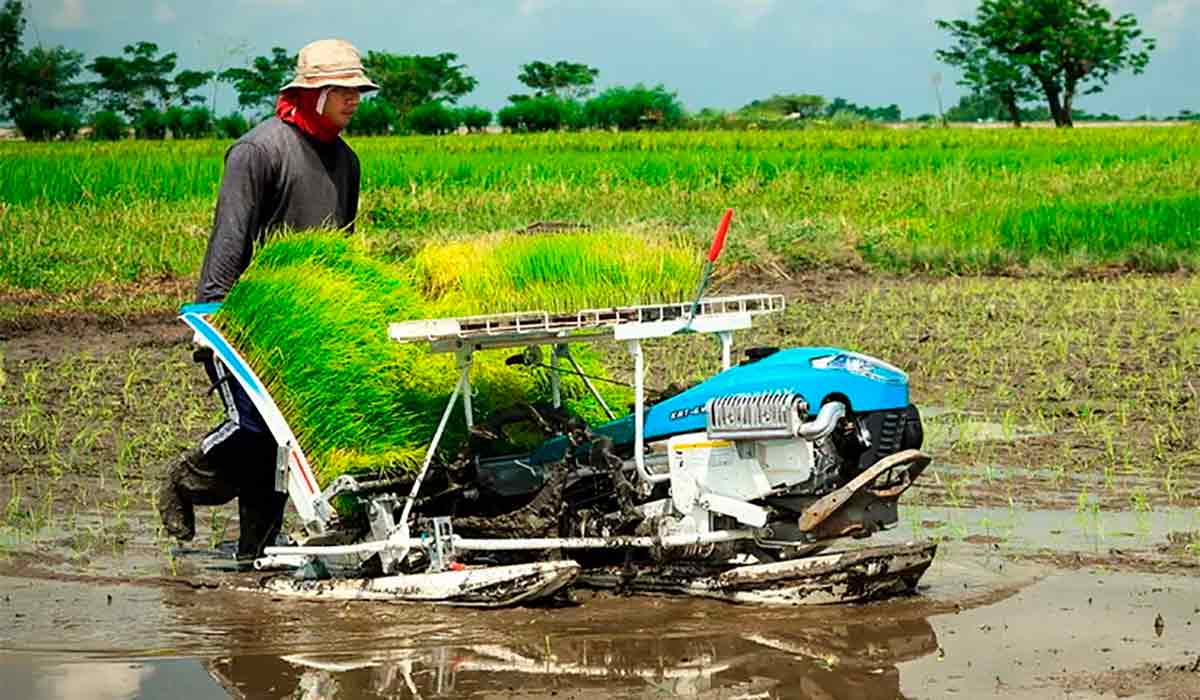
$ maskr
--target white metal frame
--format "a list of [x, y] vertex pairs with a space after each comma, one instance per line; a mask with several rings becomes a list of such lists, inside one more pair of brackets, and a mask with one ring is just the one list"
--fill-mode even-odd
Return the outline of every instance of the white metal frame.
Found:
[[[782, 294], [749, 294], [702, 299], [692, 316], [693, 303], [683, 302], [582, 310], [575, 313], [554, 314], [542, 311], [511, 313], [444, 319], [430, 319], [389, 324], [389, 338], [402, 343], [428, 341], [432, 352], [455, 352], [463, 369], [460, 383], [450, 401], [451, 406], [461, 392], [468, 428], [473, 424], [469, 370], [471, 356], [474, 351], [550, 343], [553, 348], [551, 356], [553, 404], [557, 408], [561, 403], [558, 358], [562, 355], [570, 358], [565, 345], [570, 342], [625, 341], [634, 362], [635, 416], [635, 461], [639, 477], [650, 485], [670, 479], [669, 473], [654, 474], [646, 466], [644, 456], [645, 378], [645, 355], [641, 344], [643, 340], [668, 337], [687, 332], [714, 333], [722, 343], [722, 369], [731, 367], [731, 350], [734, 331], [751, 328], [753, 316], [783, 311], [787, 304]], [[440, 438], [440, 429], [434, 440], [408, 502], [412, 502]], [[599, 393], [585, 376], [584, 381], [589, 390], [608, 411]], [[572, 368], [583, 375], [575, 361], [571, 358]]]

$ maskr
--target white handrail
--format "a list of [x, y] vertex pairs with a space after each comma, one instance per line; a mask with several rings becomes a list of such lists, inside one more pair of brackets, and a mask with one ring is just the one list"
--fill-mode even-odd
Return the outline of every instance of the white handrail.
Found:
[[[661, 324], [688, 318], [692, 302], [667, 303], [580, 310], [573, 313], [552, 313], [544, 311], [532, 311], [452, 318], [416, 320], [389, 324], [389, 337], [398, 342], [495, 339], [500, 337], [547, 338], [584, 330], [611, 329], [637, 324]], [[742, 317], [781, 312], [787, 307], [785, 297], [780, 294], [748, 294], [701, 299], [696, 318]]]

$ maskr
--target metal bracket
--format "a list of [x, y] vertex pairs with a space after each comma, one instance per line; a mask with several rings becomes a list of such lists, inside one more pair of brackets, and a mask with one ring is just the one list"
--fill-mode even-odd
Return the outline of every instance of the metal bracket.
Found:
[[645, 356], [640, 339], [635, 338], [627, 342], [627, 347], [634, 360], [635, 390], [634, 423], [635, 432], [634, 457], [637, 473], [641, 481], [648, 486], [669, 480], [669, 473], [659, 474], [654, 474], [650, 472], [645, 463], [644, 425], [645, 421]]
[[430, 558], [430, 572], [437, 572], [446, 570], [455, 559], [454, 537], [452, 523], [450, 517], [443, 516], [432, 518], [433, 528], [432, 543], [429, 548]]
[[561, 351], [565, 346], [561, 344], [554, 344], [552, 348], [550, 360], [551, 370], [550, 380], [551, 384], [552, 404], [556, 409], [561, 407], [562, 403], [561, 386], [561, 378], [559, 372], [559, 361], [563, 354]]
[[731, 357], [732, 341], [733, 335], [732, 331], [718, 331], [717, 334], [720, 340], [722, 348], [721, 359], [722, 357], [722, 370], [728, 370], [731, 366]]
[[470, 381], [470, 371], [473, 359], [473, 351], [469, 346], [458, 350], [456, 361], [460, 374], [465, 425], [469, 432], [474, 426], [474, 419], [472, 401], [472, 389]]
[[[884, 457], [837, 490], [824, 496], [805, 510], [799, 521], [800, 531], [806, 533], [813, 532], [856, 494], [865, 489], [879, 499], [895, 499], [910, 486], [931, 461], [931, 457], [918, 450], [910, 449]], [[886, 485], [871, 493], [871, 484], [885, 474], [896, 470], [896, 474], [890, 474]]]
[[[381, 541], [386, 540], [396, 530], [396, 522], [394, 516], [394, 510], [398, 500], [395, 496], [387, 495], [371, 499], [368, 509], [368, 518], [371, 531], [372, 539]], [[401, 558], [394, 555], [392, 549], [383, 549], [379, 554], [384, 573], [394, 573]]]
[[274, 487], [275, 491], [281, 493], [288, 493], [289, 468], [290, 456], [292, 445], [289, 441], [287, 444], [277, 444], [276, 457], [276, 463]]
[[765, 526], [768, 518], [768, 511], [761, 507], [736, 499], [709, 492], [702, 492], [697, 499], [696, 505], [705, 510], [733, 517], [743, 524], [753, 527], [760, 528]]

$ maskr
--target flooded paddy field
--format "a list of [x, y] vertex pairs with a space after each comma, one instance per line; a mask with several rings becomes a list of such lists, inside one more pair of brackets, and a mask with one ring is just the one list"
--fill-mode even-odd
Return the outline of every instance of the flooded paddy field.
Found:
[[258, 575], [230, 571], [227, 541], [214, 550], [172, 550], [170, 564], [156, 543], [153, 513], [134, 513], [125, 546], [76, 558], [52, 537], [9, 553], [0, 565], [0, 620], [5, 630], [0, 658], [0, 681], [18, 698], [225, 697], [267, 698], [388, 697], [629, 697], [774, 698], [807, 697], [1097, 697], [1133, 684], [1142, 697], [1195, 697], [1200, 656], [1200, 575], [1193, 559], [1161, 551], [1156, 534], [1121, 550], [1137, 556], [1109, 556], [1109, 548], [1084, 544], [1077, 550], [986, 540], [969, 523], [973, 512], [939, 512], [945, 518], [961, 517], [966, 535], [943, 537], [941, 550], [916, 596], [847, 607], [767, 608], [667, 597], [624, 597], [578, 590], [569, 604], [492, 611], [400, 604], [311, 602], [277, 598], [252, 590]]
[[[582, 591], [557, 606], [484, 611], [428, 606], [283, 600], [252, 590], [259, 577], [234, 570], [230, 553], [237, 526], [234, 508], [200, 510], [198, 538], [185, 549], [161, 536], [151, 503], [162, 464], [218, 421], [216, 407], [189, 356], [189, 334], [168, 313], [129, 318], [31, 317], [0, 327], [0, 682], [5, 698], [198, 698], [461, 697], [590, 698], [1200, 697], [1200, 481], [1196, 381], [1200, 290], [1191, 276], [1090, 280], [911, 280], [825, 277], [793, 283], [788, 314], [739, 344], [836, 344], [869, 352], [909, 370], [934, 463], [904, 500], [900, 526], [871, 542], [937, 539], [940, 549], [916, 596], [837, 608], [763, 608], [667, 597], [625, 597]], [[664, 385], [709, 373], [688, 339], [679, 355], [658, 357], [654, 381]], [[817, 303], [830, 297], [854, 302], [837, 314]]]

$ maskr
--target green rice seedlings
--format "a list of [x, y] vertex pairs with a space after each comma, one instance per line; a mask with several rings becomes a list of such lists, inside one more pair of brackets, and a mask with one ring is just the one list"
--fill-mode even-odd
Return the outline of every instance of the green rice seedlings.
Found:
[[212, 509], [210, 512], [209, 527], [209, 534], [208, 543], [210, 548], [215, 550], [224, 539], [228, 528], [230, 518], [224, 509]]
[[[686, 298], [686, 289], [693, 283], [695, 255], [667, 240], [612, 231], [589, 239], [590, 234], [493, 236], [483, 241], [450, 243], [422, 250], [411, 263], [394, 265], [375, 260], [352, 242], [335, 234], [294, 234], [268, 244], [229, 295], [217, 321], [263, 379], [324, 483], [342, 473], [389, 474], [413, 469], [420, 463], [438, 418], [458, 378], [453, 355], [432, 355], [422, 344], [394, 344], [385, 333], [389, 322], [435, 317], [534, 309], [559, 310]], [[476, 353], [472, 367], [473, 407], [479, 419], [520, 402], [549, 401], [552, 386], [544, 369], [508, 366], [503, 352]], [[567, 408], [591, 423], [600, 422], [604, 415], [579, 378], [564, 373], [561, 391]], [[573, 352], [586, 374], [605, 376], [597, 355], [585, 347]], [[450, 455], [464, 443], [465, 426], [457, 413], [443, 444]], [[601, 390], [610, 406], [628, 403], [629, 392], [603, 383]]]
[[699, 250], [693, 252], [681, 241], [663, 233], [638, 233], [616, 230], [540, 235], [503, 233], [426, 245], [414, 258], [411, 265], [424, 295], [438, 308], [454, 313], [485, 313], [526, 310], [569, 311], [586, 308], [687, 300], [693, 291], [694, 278], [700, 262]]

